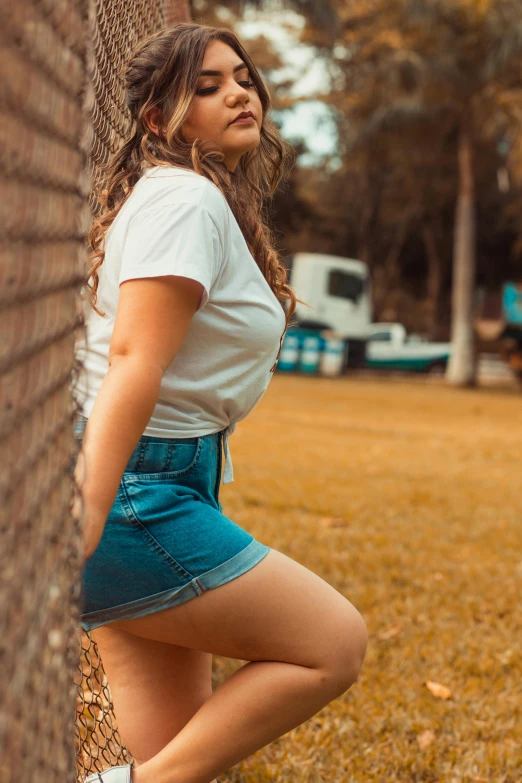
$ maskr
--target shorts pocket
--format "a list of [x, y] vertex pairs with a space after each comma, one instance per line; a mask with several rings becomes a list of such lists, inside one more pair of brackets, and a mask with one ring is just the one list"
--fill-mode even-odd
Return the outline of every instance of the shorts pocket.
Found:
[[186, 476], [196, 467], [202, 451], [202, 437], [193, 437], [192, 438], [171, 440], [167, 444], [152, 440], [146, 442], [142, 461], [138, 469], [125, 470], [124, 474], [125, 478], [131, 480], [156, 481], [167, 481]]

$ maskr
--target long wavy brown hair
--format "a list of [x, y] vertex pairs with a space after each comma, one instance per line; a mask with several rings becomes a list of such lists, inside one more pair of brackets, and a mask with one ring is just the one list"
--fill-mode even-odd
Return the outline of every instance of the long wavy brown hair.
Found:
[[[275, 238], [268, 224], [268, 207], [274, 192], [294, 161], [293, 148], [283, 140], [276, 125], [267, 115], [271, 106], [270, 96], [252, 61], [234, 34], [228, 30], [192, 23], [179, 23], [152, 35], [140, 43], [131, 56], [125, 75], [125, 97], [131, 120], [128, 138], [104, 168], [96, 198], [102, 206], [100, 214], [94, 219], [88, 240], [92, 263], [87, 280], [91, 305], [99, 315], [106, 315], [96, 307], [99, 279], [97, 271], [105, 259], [105, 234], [147, 166], [172, 165], [192, 170], [212, 181], [223, 193], [237, 221], [250, 251], [271, 289], [285, 310], [287, 327], [299, 301], [287, 281], [287, 271], [281, 262], [275, 246]], [[207, 45], [216, 39], [228, 44], [248, 66], [262, 105], [263, 117], [258, 148], [243, 154], [233, 172], [227, 170], [223, 153], [213, 141], [197, 139], [192, 143], [185, 142], [181, 129], [194, 98]], [[153, 107], [159, 108], [165, 126], [157, 136], [145, 122], [145, 114]]]

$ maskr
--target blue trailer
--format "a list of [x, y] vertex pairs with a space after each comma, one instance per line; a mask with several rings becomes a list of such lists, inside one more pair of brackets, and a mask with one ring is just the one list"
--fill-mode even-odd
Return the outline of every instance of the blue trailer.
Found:
[[503, 313], [504, 328], [502, 336], [506, 358], [510, 366], [522, 380], [522, 285], [518, 285], [514, 283], [507, 283], [503, 289], [502, 309]]
[[479, 335], [483, 340], [496, 342], [505, 360], [516, 375], [522, 380], [522, 283], [509, 282], [504, 284], [500, 297], [496, 301], [490, 298], [489, 302], [484, 298], [481, 315], [476, 322], [476, 328]]

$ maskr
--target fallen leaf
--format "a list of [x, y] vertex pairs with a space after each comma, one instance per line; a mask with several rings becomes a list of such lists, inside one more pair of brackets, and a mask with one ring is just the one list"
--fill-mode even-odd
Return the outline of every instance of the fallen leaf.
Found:
[[513, 656], [513, 650], [510, 648], [501, 653], [496, 653], [494, 657], [503, 665], [508, 665], [511, 660]]
[[330, 528], [335, 527], [347, 527], [347, 522], [343, 518], [339, 518], [325, 517], [320, 520], [320, 524], [324, 527]]
[[380, 640], [387, 640], [397, 635], [402, 630], [402, 626], [398, 625], [397, 626], [393, 626], [388, 629], [377, 634], [377, 638]]
[[425, 750], [436, 738], [434, 732], [430, 730], [426, 730], [417, 736], [417, 741], [421, 750]]
[[450, 699], [452, 695], [450, 690], [445, 686], [441, 684], [431, 681], [426, 681], [425, 685], [435, 697], [440, 698], [445, 700]]

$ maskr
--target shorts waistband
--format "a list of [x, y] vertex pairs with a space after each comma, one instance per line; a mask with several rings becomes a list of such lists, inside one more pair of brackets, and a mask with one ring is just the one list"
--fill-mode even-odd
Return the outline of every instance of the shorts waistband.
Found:
[[[237, 423], [232, 422], [223, 430], [219, 431], [222, 435], [222, 439], [225, 458], [223, 475], [222, 480], [223, 485], [234, 481], [234, 476], [233, 463], [229, 445], [229, 436], [236, 430]], [[82, 415], [78, 415], [77, 420], [86, 422], [88, 418]]]

